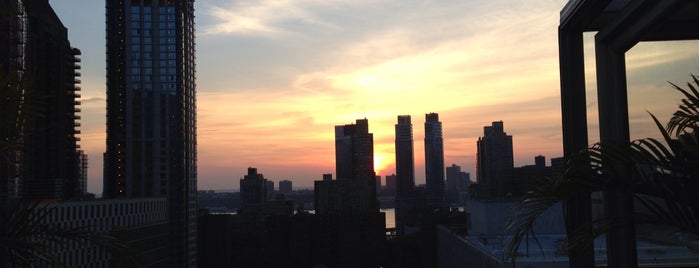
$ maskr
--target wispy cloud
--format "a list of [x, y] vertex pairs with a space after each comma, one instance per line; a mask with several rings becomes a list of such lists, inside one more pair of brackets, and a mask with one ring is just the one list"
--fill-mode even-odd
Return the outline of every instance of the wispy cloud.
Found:
[[226, 34], [259, 35], [262, 36], [270, 36], [295, 32], [292, 26], [296, 24], [323, 28], [334, 27], [333, 25], [322, 19], [314, 11], [315, 8], [328, 4], [321, 1], [303, 0], [246, 0], [242, 1], [236, 1], [232, 4], [224, 6], [213, 6], [209, 8], [208, 15], [214, 17], [218, 22], [212, 25], [208, 25], [204, 27], [203, 34], [207, 35]]

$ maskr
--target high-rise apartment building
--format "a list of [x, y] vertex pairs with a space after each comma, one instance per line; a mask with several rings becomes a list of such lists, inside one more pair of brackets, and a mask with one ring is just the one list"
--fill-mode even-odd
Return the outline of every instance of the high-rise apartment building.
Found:
[[248, 167], [248, 173], [240, 181], [240, 188], [242, 205], [243, 209], [262, 209], [267, 202], [267, 198], [268, 196], [267, 192], [268, 190], [267, 181], [262, 174], [258, 173], [256, 168]]
[[398, 235], [404, 235], [404, 227], [407, 223], [407, 214], [411, 207], [415, 202], [414, 194], [415, 182], [414, 160], [413, 133], [411, 119], [410, 115], [401, 115], [397, 117], [397, 123], [395, 126], [395, 149], [396, 171], [392, 187], [388, 187], [388, 178], [387, 181], [387, 188], [393, 188], [395, 192], [396, 207], [395, 211], [396, 229]]
[[425, 138], [424, 142], [425, 146], [425, 159], [426, 189], [428, 202], [437, 207], [443, 207], [446, 205], [444, 201], [445, 193], [444, 168], [444, 152], [443, 147], [442, 124], [440, 121], [437, 113], [426, 114], [425, 129]]
[[514, 167], [512, 136], [504, 132], [504, 126], [502, 121], [492, 122], [492, 126], [484, 126], [484, 136], [479, 138], [477, 142], [477, 175], [478, 191], [477, 195], [482, 199], [486, 199], [502, 197], [504, 194], [505, 179]]
[[446, 193], [448, 201], [452, 203], [460, 201], [460, 197], [467, 192], [470, 181], [470, 174], [466, 172], [461, 172], [461, 167], [455, 164], [451, 164], [453, 165], [446, 167]]
[[13, 196], [25, 199], [52, 199], [59, 200], [72, 199], [80, 197], [78, 146], [77, 142], [78, 126], [79, 87], [80, 50], [71, 47], [67, 37], [67, 30], [46, 0], [23, 1], [19, 0], [0, 1], [0, 76], [3, 81], [0, 90], [4, 93], [1, 108], [0, 140], [4, 142], [0, 164], [0, 199]]
[[107, 46], [107, 147], [105, 155], [104, 198], [167, 197], [168, 204], [171, 245], [170, 258], [171, 266], [186, 267], [196, 266], [196, 175], [196, 117], [195, 84], [194, 0], [106, 0]]
[[395, 174], [391, 174], [393, 175], [387, 175], [385, 178], [385, 189], [389, 194], [394, 195], [396, 194], [397, 183]]
[[292, 192], [293, 190], [292, 185], [292, 181], [290, 180], [282, 180], [278, 182], [279, 186], [279, 192], [282, 194], [288, 194]]
[[342, 199], [342, 207], [337, 211], [341, 214], [360, 214], [378, 212], [378, 207], [376, 183], [376, 176], [374, 171], [373, 154], [373, 134], [368, 131], [368, 119], [358, 119], [355, 124], [335, 126], [336, 169], [337, 175], [337, 180], [333, 180], [324, 176], [323, 181], [316, 181], [314, 186], [317, 192], [322, 189], [324, 196], [331, 196], [332, 198], [325, 198], [320, 200], [329, 200], [336, 197]]
[[373, 142], [373, 134], [368, 132], [368, 119], [358, 119], [355, 124], [335, 126], [336, 170], [337, 180], [365, 180], [369, 177], [373, 183], [375, 175], [374, 169]]
[[266, 190], [266, 199], [269, 200], [273, 200], [275, 196], [275, 194], [274, 181], [270, 180], [266, 180], [265, 184]]
[[406, 197], [413, 192], [415, 185], [414, 157], [412, 124], [410, 115], [402, 115], [397, 117], [397, 123], [395, 126], [395, 148], [396, 170], [396, 197]]

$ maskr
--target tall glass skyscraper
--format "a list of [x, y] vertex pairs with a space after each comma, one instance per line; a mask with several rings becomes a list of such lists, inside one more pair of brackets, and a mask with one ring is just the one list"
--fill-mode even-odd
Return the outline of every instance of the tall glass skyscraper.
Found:
[[104, 156], [104, 198], [168, 197], [170, 236], [170, 266], [187, 267], [196, 267], [196, 142], [194, 6], [194, 0], [106, 0], [107, 28], [107, 150]]
[[430, 203], [438, 207], [442, 207], [445, 206], [444, 201], [445, 193], [444, 170], [444, 152], [443, 147], [442, 124], [440, 121], [437, 113], [426, 114], [425, 129], [425, 157], [426, 187], [428, 198]]

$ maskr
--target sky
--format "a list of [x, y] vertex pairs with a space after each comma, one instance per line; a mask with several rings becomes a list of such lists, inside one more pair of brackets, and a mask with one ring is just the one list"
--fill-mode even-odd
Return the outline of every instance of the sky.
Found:
[[[504, 121], [505, 132], [513, 136], [515, 166], [534, 164], [534, 156], [560, 157], [562, 148], [557, 32], [560, 11], [567, 1], [561, 0], [516, 1], [503, 0], [196, 0], [197, 56], [198, 189], [239, 189], [239, 180], [251, 166], [273, 181], [291, 179], [295, 188], [309, 188], [326, 173], [334, 173], [334, 126], [353, 123], [357, 119], [368, 119], [370, 132], [374, 133], [375, 167], [378, 176], [395, 173], [394, 130], [398, 115], [412, 115], [417, 183], [424, 183], [424, 122], [426, 113], [439, 113], [443, 128], [446, 166], [456, 164], [476, 179], [476, 142], [486, 126], [495, 121]], [[86, 0], [50, 0], [51, 4], [67, 29], [71, 45], [82, 50], [82, 107], [81, 147], [89, 156], [88, 191], [102, 194], [102, 155], [105, 150], [105, 48], [104, 1]], [[668, 85], [668, 81], [683, 85], [690, 80], [690, 73], [699, 74], [699, 47], [696, 42], [640, 43], [627, 53], [631, 138], [658, 136], [648, 111], [666, 121], [682, 97]], [[590, 141], [596, 142], [597, 130], [593, 33], [585, 33], [588, 120]]]

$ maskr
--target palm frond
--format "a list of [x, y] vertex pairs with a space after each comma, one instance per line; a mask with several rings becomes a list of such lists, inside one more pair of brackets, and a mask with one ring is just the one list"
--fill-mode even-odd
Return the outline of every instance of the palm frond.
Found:
[[691, 83], [687, 83], [687, 90], [675, 84], [670, 82], [673, 87], [684, 95], [685, 99], [680, 100], [682, 103], [669, 121], [666, 127], [667, 131], [671, 133], [674, 132], [675, 136], [679, 136], [685, 133], [695, 132], [699, 127], [699, 92], [696, 86], [699, 86], [699, 77], [692, 75], [692, 79], [695, 85]]
[[[699, 77], [692, 75], [693, 84], [688, 82], [686, 90], [670, 82], [674, 88], [682, 93], [684, 97], [676, 112], [664, 127], [653, 113], [648, 112], [663, 138], [659, 140], [651, 138], [640, 139], [626, 144], [595, 144], [570, 157], [566, 165], [566, 170], [561, 178], [540, 180], [517, 206], [508, 223], [507, 230], [513, 232], [514, 237], [506, 248], [514, 260], [516, 251], [524, 236], [532, 231], [535, 220], [548, 209], [559, 202], [569, 200], [577, 194], [599, 191], [610, 192], [631, 190], [640, 207], [627, 215], [619, 215], [613, 218], [603, 218], [584, 224], [581, 230], [574, 230], [568, 234], [568, 246], [573, 247], [589, 244], [596, 236], [616, 227], [630, 217], [638, 224], [649, 224], [655, 226], [661, 226], [682, 232], [699, 235], [699, 195], [696, 194], [699, 187], [699, 118]], [[585, 233], [585, 229], [592, 227], [593, 233]]]

